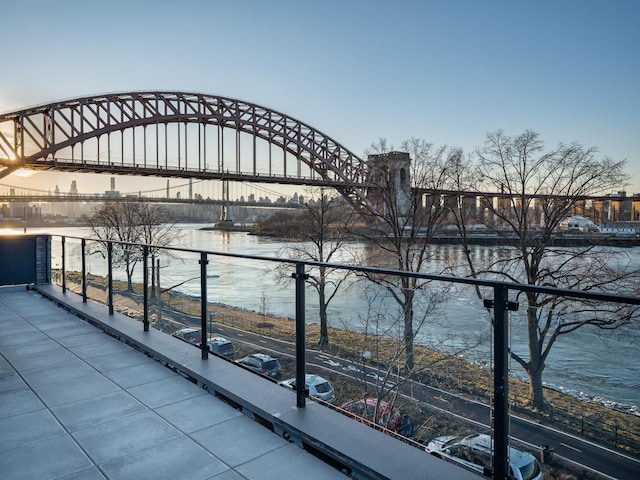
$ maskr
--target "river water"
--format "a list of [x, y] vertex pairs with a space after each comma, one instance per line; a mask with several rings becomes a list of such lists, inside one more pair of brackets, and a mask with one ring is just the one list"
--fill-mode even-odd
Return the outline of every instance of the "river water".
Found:
[[[547, 360], [543, 379], [547, 385], [577, 397], [640, 414], [640, 333], [637, 326], [604, 332], [588, 326], [558, 338]], [[209, 302], [217, 302], [239, 308], [291, 318], [295, 317], [295, 294], [293, 281], [274, 271], [274, 264], [253, 260], [209, 256], [207, 297]], [[450, 353], [460, 351], [463, 346], [480, 342], [478, 346], [459, 355], [479, 365], [490, 365], [491, 336], [488, 314], [472, 291], [462, 287], [447, 292], [446, 299], [431, 315], [416, 337], [416, 341]], [[393, 330], [395, 326], [387, 319], [395, 317], [395, 302], [363, 280], [351, 279], [330, 304], [328, 311], [330, 326], [360, 330], [376, 326]], [[227, 232], [201, 229], [202, 225], [179, 224], [180, 235], [176, 245], [180, 247], [267, 257], [287, 257], [287, 242], [266, 237], [251, 236], [241, 232]], [[174, 291], [200, 296], [198, 255], [185, 253], [176, 258], [161, 258], [161, 280], [163, 289], [176, 285]], [[521, 312], [510, 313], [510, 343], [513, 350], [527, 358], [526, 336]], [[309, 286], [306, 291], [306, 322], [318, 322], [317, 294]], [[86, 228], [33, 228], [28, 233], [48, 233], [91, 237]], [[88, 271], [101, 274], [104, 268], [98, 259], [89, 259]], [[512, 375], [525, 379], [524, 370], [513, 360], [510, 366]], [[640, 247], [625, 251], [640, 266]], [[442, 256], [455, 254], [456, 246], [439, 246]], [[479, 247], [479, 254], [486, 254], [490, 247]], [[376, 301], [367, 300], [366, 295], [375, 295]], [[382, 318], [379, 323], [372, 323], [371, 318]], [[79, 268], [69, 263], [67, 269]]]

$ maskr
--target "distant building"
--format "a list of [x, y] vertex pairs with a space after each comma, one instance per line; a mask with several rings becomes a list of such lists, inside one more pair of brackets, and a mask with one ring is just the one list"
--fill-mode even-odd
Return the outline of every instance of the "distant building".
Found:
[[581, 216], [575, 215], [565, 219], [560, 222], [559, 226], [559, 230], [578, 232], [595, 232], [600, 231], [598, 227], [595, 223], [588, 219]]
[[116, 191], [115, 184], [115, 177], [111, 177], [110, 180], [110, 190], [104, 192], [104, 196], [108, 199], [112, 198], [116, 198], [120, 197], [120, 192]]
[[[23, 219], [28, 217], [27, 216], [28, 202], [18, 202], [9, 202], [9, 218], [19, 218]], [[10, 196], [15, 196], [15, 189], [11, 187], [10, 192]]]

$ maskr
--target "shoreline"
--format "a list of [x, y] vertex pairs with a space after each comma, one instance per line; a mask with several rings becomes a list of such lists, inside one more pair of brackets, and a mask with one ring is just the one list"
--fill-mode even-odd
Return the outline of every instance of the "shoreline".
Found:
[[[547, 382], [543, 382], [543, 387], [552, 391], [575, 398], [577, 400], [601, 406], [622, 413], [640, 417], [640, 405], [628, 404], [604, 398], [598, 395], [593, 395], [563, 386]], [[455, 358], [472, 366], [486, 371], [490, 368], [482, 363], [464, 358], [446, 351], [434, 349], [416, 342], [420, 347], [434, 352], [440, 354]], [[221, 307], [241, 313], [247, 313], [257, 315], [263, 315], [253, 310], [236, 307], [218, 302], [210, 302], [209, 305], [216, 307]], [[509, 374], [509, 379], [519, 381], [528, 384], [528, 380], [524, 374], [518, 375]], [[274, 317], [268, 314], [266, 316], [271, 319], [279, 319], [293, 323], [294, 319], [283, 317]], [[179, 293], [192, 301], [199, 301], [187, 294]], [[306, 325], [313, 325], [318, 326], [317, 322], [307, 322]], [[359, 332], [350, 330], [343, 330], [358, 334]], [[329, 330], [336, 330], [333, 326]]]

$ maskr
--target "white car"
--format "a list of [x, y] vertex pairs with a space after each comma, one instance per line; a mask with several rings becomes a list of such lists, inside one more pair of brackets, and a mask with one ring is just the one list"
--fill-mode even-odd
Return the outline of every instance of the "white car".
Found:
[[[335, 399], [335, 395], [331, 383], [322, 377], [312, 374], [305, 374], [305, 386], [308, 390], [310, 396], [327, 402], [331, 402]], [[280, 384], [289, 388], [295, 389], [297, 379], [293, 378], [280, 382]]]
[[[492, 466], [492, 440], [490, 436], [485, 434], [475, 434], [467, 436], [444, 436], [433, 439], [425, 448], [427, 452], [439, 458], [446, 458], [476, 470], [483, 473], [484, 467]], [[540, 465], [535, 457], [528, 453], [509, 446], [509, 465], [510, 475], [517, 480], [543, 480], [543, 475]]]

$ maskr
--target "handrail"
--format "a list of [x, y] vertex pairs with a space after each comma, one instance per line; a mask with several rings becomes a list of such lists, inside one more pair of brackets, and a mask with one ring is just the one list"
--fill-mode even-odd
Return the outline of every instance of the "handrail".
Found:
[[451, 275], [433, 274], [425, 272], [412, 272], [385, 268], [349, 265], [298, 259], [294, 259], [227, 252], [221, 252], [204, 249], [197, 249], [173, 246], [158, 246], [150, 244], [65, 235], [53, 234], [50, 236], [72, 239], [106, 243], [144, 247], [151, 247], [157, 250], [171, 250], [199, 254], [203, 252], [209, 255], [233, 258], [256, 260], [280, 263], [285, 263], [293, 265], [302, 264], [308, 267], [325, 267], [329, 269], [348, 270], [364, 273], [407, 277], [488, 287], [503, 286], [510, 290], [516, 290], [524, 292], [531, 292], [575, 298], [587, 299], [617, 303], [627, 303], [640, 306], [640, 297], [636, 297], [590, 291], [584, 291], [495, 280], [482, 279], [470, 277], [462, 277]]

